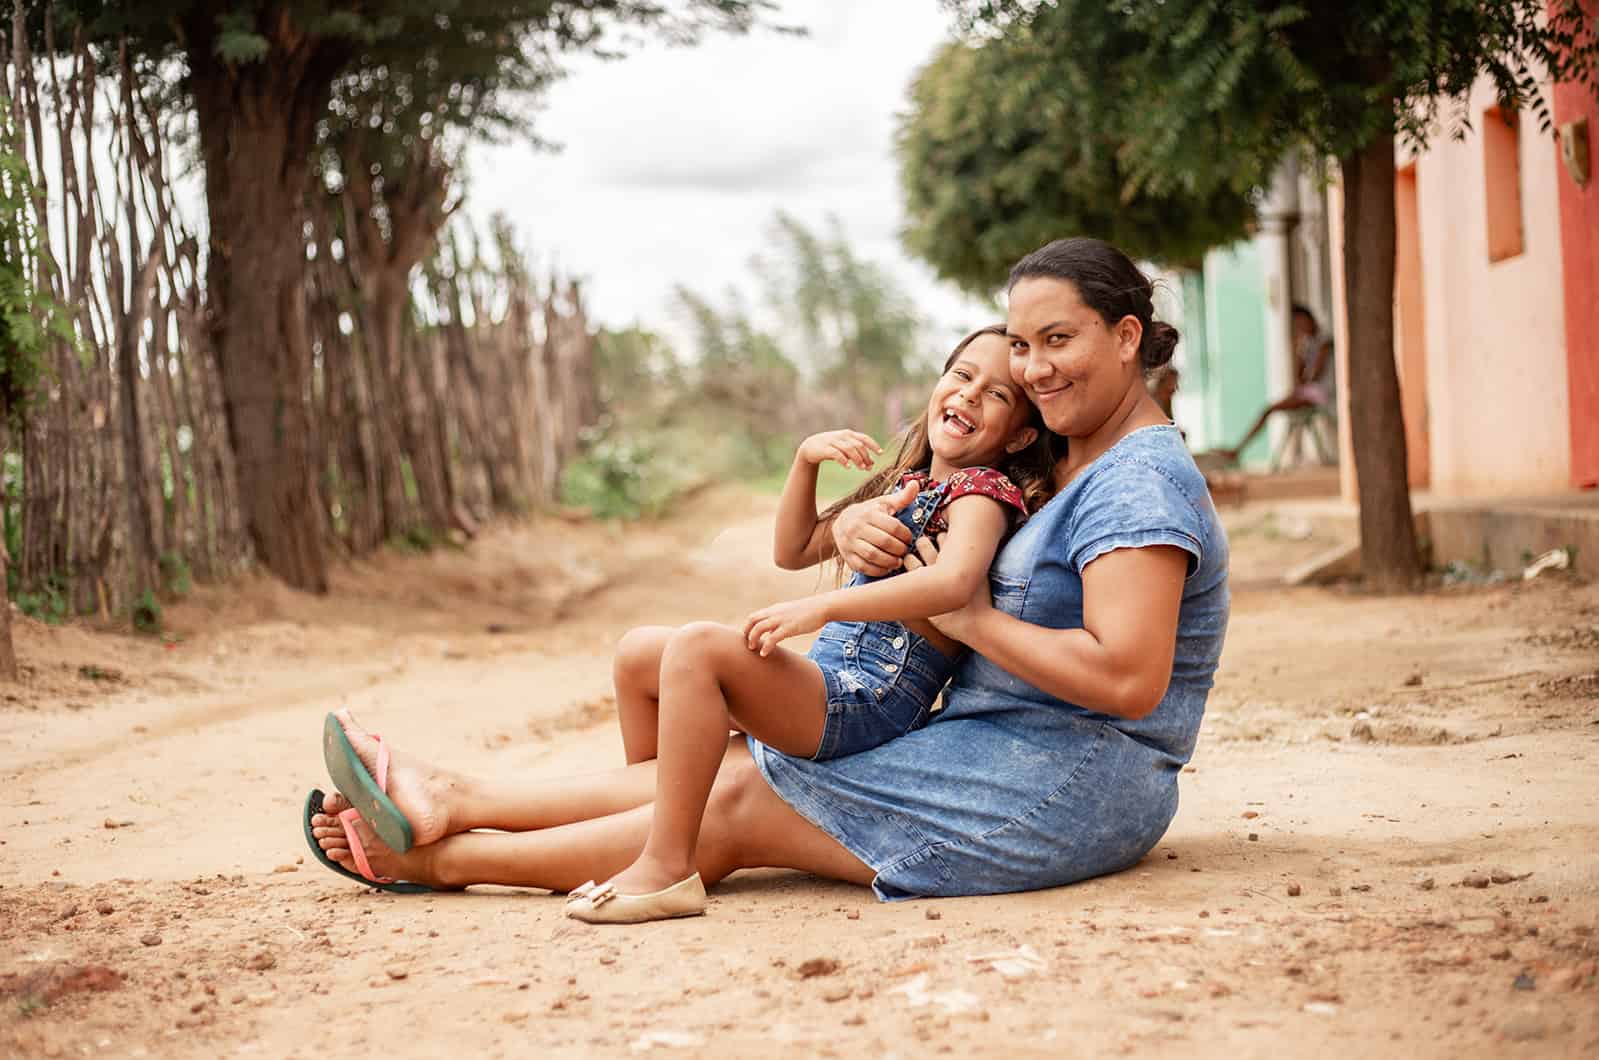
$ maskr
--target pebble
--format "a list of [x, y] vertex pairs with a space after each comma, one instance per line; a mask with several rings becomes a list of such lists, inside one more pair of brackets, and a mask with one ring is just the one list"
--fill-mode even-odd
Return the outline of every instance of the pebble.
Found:
[[274, 867], [273, 874], [280, 874], [298, 872], [298, 867], [294, 864], [281, 864]]
[[860, 912], [857, 910], [851, 910], [845, 913], [847, 919], [854, 920], [860, 920]]
[[796, 970], [800, 979], [807, 979], [820, 976], [832, 975], [840, 970], [840, 962], [831, 958], [822, 957], [805, 960]]
[[841, 986], [828, 989], [822, 995], [823, 1002], [834, 1003], [840, 1002], [852, 996], [853, 990], [847, 986]]
[[1482, 889], [1488, 887], [1490, 883], [1489, 877], [1480, 873], [1469, 873], [1460, 880], [1462, 885], [1469, 888]]
[[101, 915], [109, 915], [115, 912], [115, 907], [111, 902], [102, 900], [96, 904], [96, 911]]
[[1427, 876], [1416, 881], [1415, 886], [1419, 889], [1425, 891], [1429, 891], [1434, 889], [1436, 885], [1435, 877]]
[[132, 826], [135, 822], [131, 820], [116, 820], [108, 818], [103, 821], [103, 827], [108, 830], [113, 830]]
[[925, 913], [925, 919], [932, 921], [940, 920], [942, 917], [942, 913], [932, 909], [928, 909]]
[[1247, 837], [1248, 841], [1254, 842], [1259, 841], [1260, 837], [1258, 833], [1250, 832]]
[[1524, 971], [1516, 976], [1512, 985], [1514, 989], [1522, 991], [1531, 991], [1536, 989], [1536, 982], [1532, 975]]
[[387, 970], [388, 977], [392, 980], [403, 980], [407, 978], [409, 973], [408, 969], [402, 968], [392, 967]]
[[1493, 868], [1490, 873], [1490, 879], [1493, 884], [1507, 884], [1515, 881], [1517, 877], [1506, 869], [1500, 868]]
[[1297, 882], [1288, 882], [1286, 892], [1289, 897], [1299, 897], [1302, 892], [1301, 885]]
[[277, 962], [275, 955], [265, 949], [258, 952], [248, 959], [246, 966], [252, 970], [263, 971], [274, 968]]
[[141, 936], [140, 942], [147, 947], [152, 947], [161, 945], [163, 940], [159, 934], [153, 933], [147, 933]]
[[1259, 811], [1249, 810], [1243, 812], [1241, 815], [1242, 819], [1250, 820], [1260, 817]]

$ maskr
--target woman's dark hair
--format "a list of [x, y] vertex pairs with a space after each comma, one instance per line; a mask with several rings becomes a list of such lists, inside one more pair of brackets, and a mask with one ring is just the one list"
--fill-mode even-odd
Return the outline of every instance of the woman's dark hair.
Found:
[[1314, 332], [1319, 330], [1319, 324], [1313, 312], [1305, 305], [1298, 303], [1293, 303], [1291, 307], [1291, 316], [1296, 315], [1302, 315], [1310, 324]]
[[1012, 269], [1007, 286], [1008, 290], [1024, 279], [1039, 277], [1071, 282], [1084, 302], [1112, 326], [1128, 315], [1138, 320], [1143, 329], [1138, 356], [1145, 373], [1170, 362], [1179, 338], [1178, 330], [1168, 323], [1153, 320], [1152, 283], [1125, 254], [1110, 244], [1088, 236], [1056, 240], [1022, 258]]
[[[1037, 407], [1029, 402], [1031, 410], [1028, 422], [1038, 433], [1033, 442], [1018, 452], [1003, 454], [995, 465], [1021, 489], [1028, 513], [1037, 511], [1054, 493], [1053, 469], [1057, 459], [1064, 451], [1063, 441], [1046, 428]], [[882, 495], [894, 486], [905, 473], [930, 467], [933, 456], [924, 409], [905, 429], [895, 458], [886, 468], [873, 474], [856, 490], [826, 508], [818, 517], [819, 522], [828, 522], [850, 505]], [[995, 324], [979, 329], [965, 336], [954, 348], [946, 360], [941, 375], [948, 372], [968, 346], [982, 336], [1007, 337], [1006, 325]]]

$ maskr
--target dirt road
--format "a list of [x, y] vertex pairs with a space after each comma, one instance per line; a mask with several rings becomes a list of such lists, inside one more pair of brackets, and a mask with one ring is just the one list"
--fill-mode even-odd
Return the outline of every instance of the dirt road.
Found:
[[1232, 514], [1235, 604], [1228, 646], [1176, 822], [1161, 846], [1132, 871], [1065, 889], [1003, 898], [879, 904], [864, 890], [783, 872], [740, 873], [715, 891], [708, 917], [636, 929], [595, 929], [563, 918], [558, 897], [499, 888], [420, 898], [373, 894], [321, 870], [303, 850], [297, 810], [307, 788], [321, 783], [318, 737], [323, 712], [345, 704], [397, 743], [456, 767], [563, 774], [619, 763], [609, 692], [609, 651], [623, 630], [641, 621], [735, 620], [757, 605], [811, 590], [815, 575], [779, 573], [765, 561], [772, 501], [723, 490], [666, 523], [623, 531], [550, 520], [495, 531], [466, 551], [381, 559], [341, 571], [332, 597], [316, 601], [260, 581], [205, 592], [170, 612], [174, 643], [21, 623], [17, 636], [28, 679], [0, 701], [0, 1056], [617, 1056], [643, 1052], [739, 1056], [1100, 1055], [1599, 1056], [1599, 587], [1552, 579], [1377, 600], [1336, 590], [1278, 590], [1275, 575], [1319, 544], [1255, 509]]

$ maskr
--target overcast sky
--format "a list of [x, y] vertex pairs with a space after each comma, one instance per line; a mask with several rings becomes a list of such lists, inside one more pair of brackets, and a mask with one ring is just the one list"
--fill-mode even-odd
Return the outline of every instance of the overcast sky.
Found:
[[730, 284], [758, 296], [746, 269], [776, 211], [787, 211], [818, 232], [836, 214], [857, 254], [889, 269], [929, 319], [935, 346], [997, 315], [933, 280], [929, 269], [911, 260], [900, 247], [901, 201], [893, 153], [893, 134], [914, 73], [949, 35], [950, 18], [935, 0], [785, 0], [777, 21], [807, 27], [808, 38], [761, 32], [741, 37], [716, 36], [691, 49], [647, 44], [618, 61], [575, 60], [569, 77], [555, 86], [537, 123], [541, 134], [564, 145], [555, 155], [520, 144], [474, 147], [469, 154], [466, 210], [476, 218], [506, 212], [538, 260], [585, 278], [592, 314], [607, 325], [643, 324], [671, 334], [680, 332], [671, 307], [671, 290], [680, 283], [719, 302]]

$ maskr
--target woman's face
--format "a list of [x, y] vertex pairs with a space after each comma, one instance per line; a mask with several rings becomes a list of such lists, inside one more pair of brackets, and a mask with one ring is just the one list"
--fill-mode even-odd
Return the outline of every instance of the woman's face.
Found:
[[1007, 330], [1010, 343], [1010, 373], [1040, 411], [1047, 427], [1066, 437], [1088, 437], [1102, 428], [1125, 398], [1132, 383], [1139, 380], [1138, 350], [1143, 328], [1134, 316], [1109, 323], [1081, 299], [1074, 283], [1050, 278], [1028, 277], [1010, 289]]

